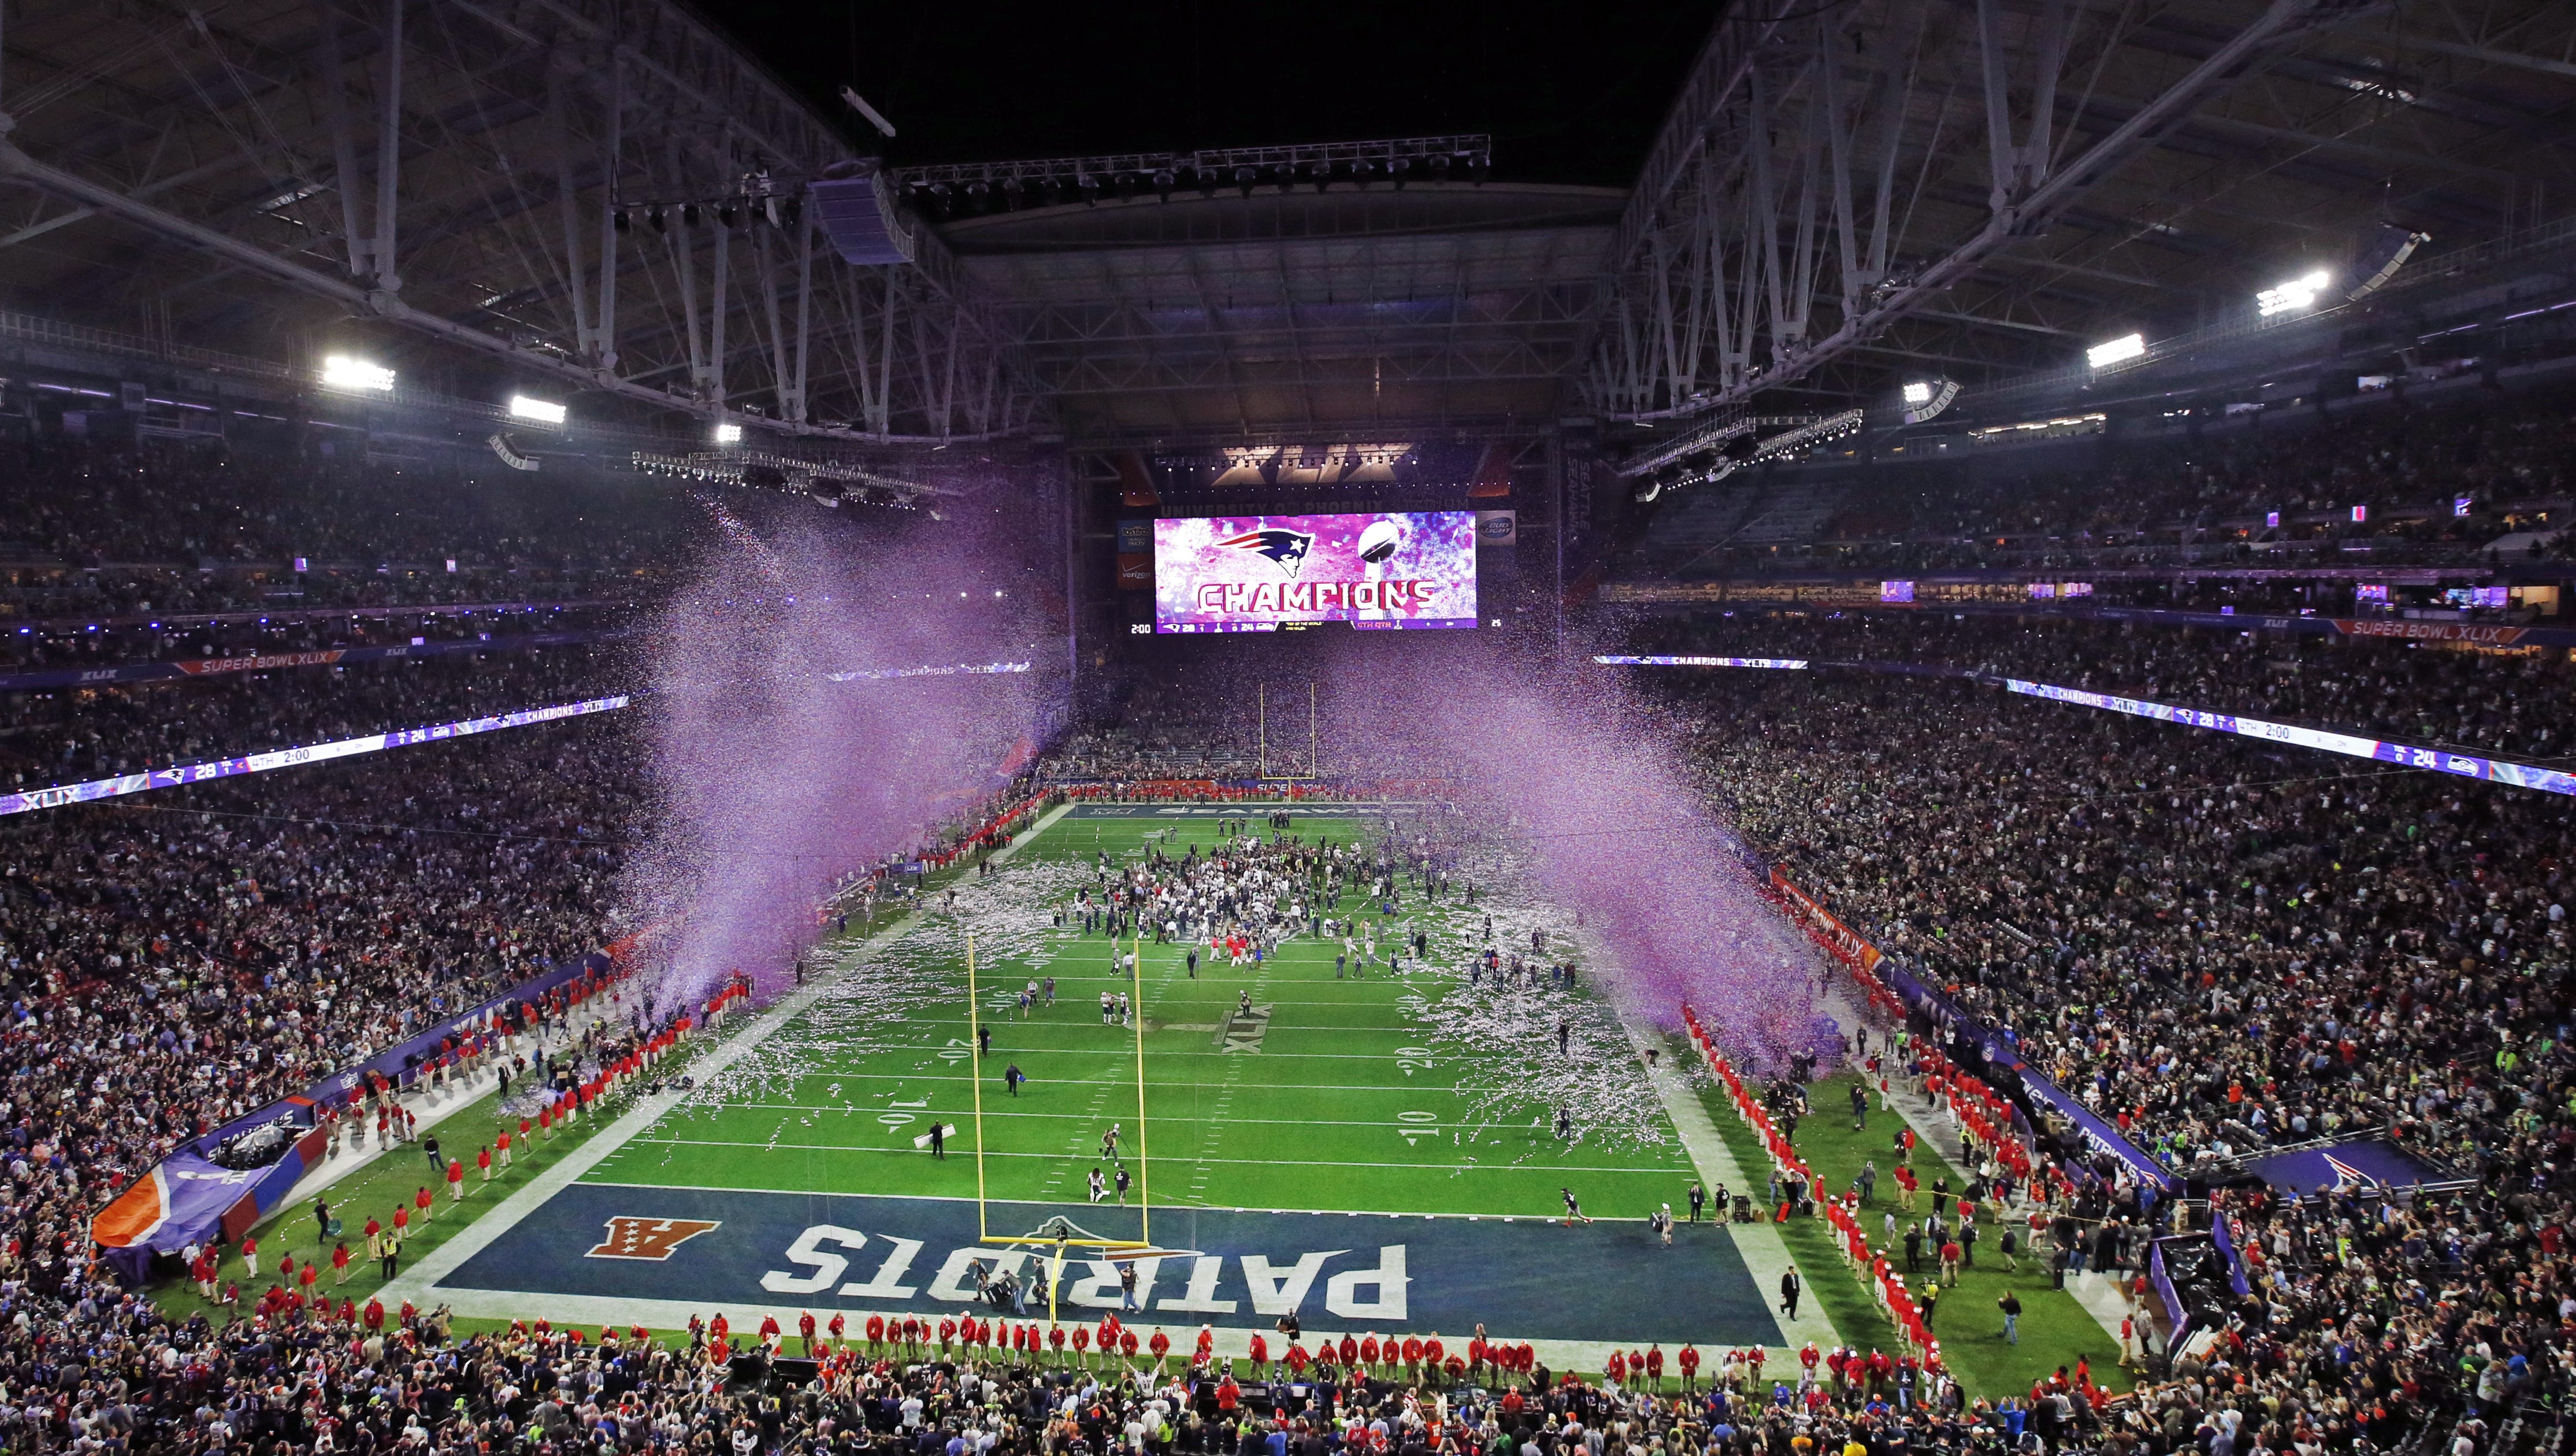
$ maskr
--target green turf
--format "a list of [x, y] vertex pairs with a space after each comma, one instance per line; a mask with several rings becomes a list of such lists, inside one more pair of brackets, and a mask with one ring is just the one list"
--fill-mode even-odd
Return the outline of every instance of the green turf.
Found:
[[[1829, 1228], [1817, 1219], [1793, 1219], [1777, 1226], [1790, 1255], [1802, 1274], [1804, 1298], [1817, 1302], [1846, 1345], [1864, 1350], [1877, 1349], [1895, 1357], [1904, 1349], [1893, 1325], [1872, 1294], [1855, 1278], [1835, 1247]], [[1760, 1175], [1771, 1165], [1761, 1141], [1736, 1113], [1723, 1088], [1710, 1081], [1698, 1089], [1704, 1107], [1758, 1196]], [[1688, 1055], [1688, 1046], [1677, 1038], [1672, 1043], [1678, 1055]]]
[[[1295, 937], [1255, 971], [1210, 962], [1188, 976], [1183, 945], [1142, 945], [1143, 1107], [1139, 1114], [1137, 1031], [1101, 1022], [1099, 992], [1129, 988], [1106, 940], [1073, 927], [1044, 933], [1053, 959], [1036, 968], [1023, 956], [978, 957], [979, 1020], [993, 1040], [982, 1066], [982, 1190], [989, 1200], [1083, 1203], [1106, 1125], [1122, 1124], [1125, 1157], [1156, 1205], [1548, 1217], [1569, 1184], [1597, 1216], [1642, 1217], [1691, 1181], [1693, 1169], [1660, 1113], [1661, 1147], [1554, 1137], [1546, 1108], [1526, 1099], [1479, 1104], [1464, 1058], [1552, 1057], [1547, 1028], [1533, 1028], [1529, 1046], [1441, 1048], [1404, 1000], [1474, 994], [1448, 969], [1336, 979], [1340, 941]], [[935, 913], [893, 948], [936, 961], [935, 984], [901, 1004], [900, 1019], [853, 1028], [825, 1002], [782, 1028], [768, 1073], [713, 1106], [693, 1105], [666, 1118], [588, 1175], [599, 1182], [973, 1198], [977, 1194], [976, 1119], [963, 960], [955, 929]], [[1034, 891], [1052, 865], [1056, 901], [1071, 897], [1070, 870], [1102, 850], [1131, 865], [1160, 831], [1174, 856], [1215, 846], [1215, 823], [1066, 817], [1023, 846], [1002, 876], [1025, 875]], [[1400, 912], [1434, 935], [1434, 958], [1449, 962], [1472, 913], [1455, 897], [1433, 904], [1407, 885]], [[1272, 1011], [1255, 1055], [1222, 1050], [1218, 1031], [1244, 991]], [[1351, 843], [1369, 830], [1363, 820], [1297, 814], [1291, 834]], [[1052, 973], [1058, 1001], [1023, 1021], [1010, 1003], [1020, 986]], [[912, 1145], [933, 1119], [960, 1127], [941, 1162]], [[1013, 1062], [1030, 1078], [1017, 1097], [1006, 1096], [1001, 1074]], [[1327, 912], [1349, 917], [1363, 908], [1355, 893]], [[1112, 1213], [1085, 1224], [1111, 1234]]]
[[[2018, 1274], [2006, 1274], [1996, 1250], [2000, 1227], [1989, 1218], [1981, 1223], [1976, 1268], [1963, 1270], [1957, 1287], [1943, 1289], [1934, 1329], [1950, 1367], [1972, 1391], [1991, 1396], [2018, 1393], [2062, 1364], [2071, 1370], [2080, 1356], [2089, 1359], [2094, 1380], [2118, 1391], [2130, 1388], [2129, 1377], [2119, 1368], [2117, 1342], [2071, 1294], [2052, 1288], [2046, 1253], [2022, 1252]], [[1896, 1206], [1889, 1148], [1900, 1115], [1870, 1107], [1867, 1128], [1855, 1134], [1849, 1112], [1850, 1074], [1814, 1083], [1808, 1091], [1814, 1114], [1800, 1121], [1795, 1144], [1830, 1192], [1848, 1190], [1868, 1159], [1878, 1164], [1877, 1196], [1864, 1213], [1864, 1226], [1874, 1243], [1883, 1239], [1883, 1214]], [[2009, 1287], [2023, 1303], [2018, 1346], [2004, 1343], [1996, 1303]], [[1918, 1198], [1918, 1219], [1928, 1212], [1930, 1182], [1945, 1165], [1927, 1142], [1920, 1142], [1914, 1155], [1925, 1193]], [[1858, 1291], [1859, 1285], [1826, 1240], [1818, 1253], [1831, 1263], [1831, 1278]], [[1965, 1175], [1953, 1168], [1948, 1173], [1953, 1190], [1964, 1187]], [[1927, 1250], [1923, 1268], [1937, 1270], [1937, 1258]], [[1824, 1277], [1810, 1274], [1811, 1290]], [[1902, 1265], [1901, 1244], [1892, 1255]], [[1713, 1118], [1726, 1110], [1712, 1106]]]

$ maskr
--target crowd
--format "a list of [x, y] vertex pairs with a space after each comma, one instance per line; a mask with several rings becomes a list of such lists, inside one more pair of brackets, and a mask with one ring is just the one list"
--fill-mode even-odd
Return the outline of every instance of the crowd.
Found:
[[[2481, 562], [2490, 543], [2516, 530], [2564, 530], [2576, 477], [2576, 437], [2564, 387], [2425, 403], [2391, 399], [2322, 416], [2305, 409], [2214, 421], [2203, 433], [2128, 440], [2096, 435], [2044, 446], [1980, 445], [1958, 437], [1944, 451], [1923, 438], [1867, 467], [1813, 466], [1772, 478], [1767, 489], [1783, 500], [1802, 490], [1838, 492], [1836, 511], [1821, 527], [1817, 554], [1852, 567], [1888, 571], [2098, 567], [2259, 556], [2297, 565], [2366, 551], [2372, 560]], [[1753, 574], [1814, 561], [1750, 545], [1701, 554], [1698, 570]], [[2561, 535], [2520, 552], [2520, 560], [2576, 556], [2576, 537]]]
[[[942, 1331], [816, 1326], [729, 1331], [722, 1315], [661, 1338], [639, 1327], [557, 1328], [542, 1320], [460, 1336], [442, 1312], [346, 1303], [226, 1324], [166, 1319], [141, 1300], [99, 1290], [74, 1306], [57, 1359], [0, 1366], [0, 1382], [28, 1393], [0, 1407], [0, 1426], [24, 1448], [148, 1452], [693, 1452], [987, 1456], [1288, 1456], [1761, 1456], [1829, 1450], [1854, 1456], [2055, 1450], [2087, 1420], [2066, 1373], [1999, 1401], [1973, 1400], [1935, 1370], [1841, 1350], [1766, 1377], [1759, 1360], [1664, 1352], [1612, 1355], [1613, 1370], [1598, 1382], [1555, 1373], [1519, 1348], [1473, 1340], [1445, 1359], [1437, 1338], [1298, 1340], [1235, 1362], [1165, 1348], [1147, 1354], [1130, 1331], [1104, 1324], [1100, 1354], [1039, 1350], [981, 1320], [946, 1320]], [[2120, 1450], [2176, 1451], [2214, 1434], [2156, 1411]], [[2256, 1423], [2285, 1435], [2301, 1414], [2290, 1408]], [[2318, 1423], [2342, 1436], [2360, 1422], [2329, 1414]]]
[[1646, 628], [1638, 634], [1638, 651], [1934, 666], [2144, 698], [2159, 702], [2527, 759], [2565, 753], [2568, 721], [2551, 706], [2564, 700], [2576, 673], [2564, 649], [2498, 650], [2489, 646], [2130, 624], [2080, 616], [1895, 611], [1778, 615], [1748, 611], [1680, 626]]
[[51, 1295], [83, 1276], [91, 1214], [175, 1145], [403, 1039], [425, 1020], [472, 1005], [529, 976], [541, 963], [583, 957], [615, 932], [609, 896], [640, 791], [630, 734], [601, 723], [555, 725], [282, 779], [255, 792], [214, 783], [131, 801], [0, 819], [0, 1001], [0, 1238], [6, 1274], [22, 1297]]
[[26, 789], [581, 700], [626, 690], [622, 660], [613, 648], [578, 647], [447, 656], [358, 665], [291, 667], [172, 681], [0, 695], [0, 789]]
[[1303, 762], [1306, 742], [1306, 675], [1285, 675], [1268, 705], [1267, 725], [1232, 660], [1207, 654], [1168, 657], [1155, 653], [1142, 661], [1124, 663], [1111, 684], [1112, 701], [1101, 706], [1102, 725], [1068, 735], [1050, 754], [1059, 776], [1129, 783], [1164, 778], [1234, 780], [1262, 773], [1265, 735], [1274, 773], [1291, 758]]
[[625, 634], [634, 618], [629, 603], [602, 601], [535, 601], [480, 604], [447, 610], [432, 608], [349, 611], [318, 609], [248, 613], [222, 613], [209, 617], [158, 617], [97, 620], [61, 616], [10, 624], [0, 619], [0, 670], [89, 672], [169, 661], [217, 661], [358, 648], [407, 647], [458, 642], [499, 642], [501, 651], [533, 634], [577, 633], [597, 641]]
[[[1916, 965], [1972, 1014], [2016, 1036], [2023, 1056], [2149, 1152], [2205, 1184], [2244, 1248], [2250, 1293], [2224, 1303], [2220, 1344], [2146, 1398], [2192, 1429], [2232, 1408], [2301, 1442], [2295, 1411], [2319, 1431], [2419, 1430], [2462, 1415], [2495, 1423], [2527, 1394], [2564, 1391], [2576, 1366], [2568, 1159], [2576, 1144], [2576, 1069], [2566, 1048], [2570, 807], [2550, 797], [2237, 741], [2031, 701], [1962, 682], [1814, 677], [1741, 672], [1659, 680], [1712, 802], [1789, 877], [1902, 964]], [[2444, 1195], [2276, 1198], [2238, 1176], [2247, 1157], [2316, 1138], [2379, 1132], [2469, 1189]], [[2095, 1186], [2094, 1216], [2133, 1191], [2111, 1163], [2042, 1121], [2060, 1175]]]
[[540, 490], [525, 475], [499, 467], [470, 471], [373, 461], [352, 441], [261, 448], [245, 444], [142, 442], [128, 446], [50, 436], [38, 443], [0, 444], [0, 559], [105, 567], [98, 577], [108, 592], [128, 577], [127, 563], [229, 568], [255, 563], [289, 576], [295, 557], [373, 572], [380, 565], [401, 563], [439, 578], [452, 558], [465, 573], [606, 573], [667, 568], [674, 543], [695, 524], [685, 497], [642, 479], [596, 481], [548, 476]]
[[[440, 563], [363, 565], [313, 563], [301, 574], [288, 563], [208, 569], [166, 564], [121, 564], [102, 568], [0, 562], [0, 617], [47, 634], [115, 633], [124, 642], [146, 642], [177, 635], [181, 618], [194, 629], [210, 618], [235, 617], [257, 625], [261, 618], [323, 620], [360, 612], [376, 617], [395, 610], [432, 619], [463, 608], [531, 603], [616, 603], [652, 597], [665, 585], [660, 574], [623, 569], [543, 568], [465, 568], [449, 573]], [[148, 646], [130, 655], [156, 655]]]

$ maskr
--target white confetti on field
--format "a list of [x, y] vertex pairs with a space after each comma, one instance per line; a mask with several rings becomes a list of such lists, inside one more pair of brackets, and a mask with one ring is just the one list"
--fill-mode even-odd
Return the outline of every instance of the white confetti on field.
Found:
[[[996, 972], [986, 998], [1015, 991], [1029, 975], [1042, 975], [1061, 950], [1051, 923], [1053, 906], [1093, 880], [1089, 867], [1060, 861], [1012, 860], [988, 876], [960, 881], [953, 910], [944, 891], [925, 897], [918, 922], [899, 934], [865, 943], [854, 941], [812, 952], [816, 968], [834, 979], [795, 1020], [725, 1069], [701, 1081], [671, 1116], [690, 1119], [734, 1102], [775, 1101], [838, 1109], [848, 1116], [863, 1110], [838, 1079], [870, 1055], [925, 1046], [920, 1020], [962, 1017], [961, 984], [966, 935], [973, 934], [978, 964]], [[890, 1090], [881, 1084], [870, 1094], [884, 1099]], [[919, 1096], [896, 1085], [893, 1096]], [[811, 1080], [829, 1077], [828, 1086], [808, 1085]]]
[[[1470, 1102], [1474, 1121], [1519, 1122], [1544, 1117], [1551, 1135], [1557, 1109], [1566, 1111], [1573, 1140], [1615, 1148], [1669, 1147], [1677, 1141], [1639, 1055], [1612, 1007], [1587, 980], [1601, 973], [1602, 951], [1596, 939], [1577, 927], [1573, 913], [1530, 893], [1521, 859], [1496, 846], [1475, 850], [1455, 874], [1479, 888], [1474, 909], [1451, 905], [1433, 913], [1434, 962], [1457, 972], [1409, 979], [1406, 1010], [1430, 1032], [1434, 1048], [1461, 1068], [1456, 1091]], [[1466, 963], [1485, 949], [1484, 924], [1489, 916], [1506, 971], [1467, 982]], [[1579, 968], [1573, 988], [1549, 977], [1546, 968], [1571, 961]], [[1559, 1053], [1555, 1031], [1561, 1022], [1567, 1029], [1567, 1051]], [[1516, 952], [1527, 965], [1516, 979], [1507, 968]], [[1531, 931], [1542, 933], [1541, 949], [1531, 951]]]

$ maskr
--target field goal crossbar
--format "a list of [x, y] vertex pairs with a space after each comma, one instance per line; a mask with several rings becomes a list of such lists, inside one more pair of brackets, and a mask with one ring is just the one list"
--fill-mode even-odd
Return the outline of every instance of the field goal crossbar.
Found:
[[1156, 1251], [1154, 1245], [1145, 1240], [1112, 1239], [1095, 1234], [1062, 1215], [1053, 1215], [1043, 1222], [1034, 1233], [1015, 1236], [986, 1234], [979, 1242], [1009, 1246], [1036, 1246], [1046, 1248], [1078, 1248], [1136, 1252]]
[[972, 934], [966, 936], [969, 1036], [967, 1049], [975, 1133], [974, 1148], [979, 1243], [1013, 1246], [1033, 1245], [1056, 1248], [1059, 1265], [1066, 1248], [1085, 1248], [1106, 1251], [1153, 1249], [1150, 1233], [1150, 1162], [1147, 1146], [1143, 1027], [1144, 1009], [1140, 928], [1131, 942], [1129, 954], [1130, 993], [1128, 1018], [1133, 1036], [1136, 1097], [1136, 1168], [1140, 1237], [1133, 1240], [1105, 1239], [1056, 1214], [1043, 1222], [1037, 1234], [1018, 1236], [994, 1235], [990, 1231], [981, 1094], [984, 1071], [976, 948]]

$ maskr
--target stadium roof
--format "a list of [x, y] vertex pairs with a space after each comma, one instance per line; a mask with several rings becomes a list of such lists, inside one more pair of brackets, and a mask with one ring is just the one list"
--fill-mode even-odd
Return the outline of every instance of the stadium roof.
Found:
[[1408, 188], [1178, 197], [1094, 208], [1077, 204], [960, 220], [939, 230], [1053, 404], [1062, 427], [1077, 440], [1221, 441], [1358, 432], [1531, 429], [1552, 419], [1584, 326], [1598, 302], [1601, 259], [1624, 196], [1612, 189], [1450, 182]]
[[2484, 241], [2536, 216], [2548, 183], [2569, 177], [2576, 83], [2576, 9], [2539, 0], [2397, 7], [2346, 0], [2205, 0], [2156, 6], [2053, 0], [1976, 0], [1931, 6], [1890, 1], [1743, 0], [1715, 28], [1632, 193], [1610, 260], [1618, 291], [1586, 373], [1587, 397], [1609, 414], [1691, 419], [1787, 388], [1836, 404], [1883, 397], [1897, 378], [1944, 372], [1975, 385], [2080, 358], [2086, 345], [2140, 329], [2151, 336], [2254, 311], [2257, 291], [2325, 269], [2339, 297], [2392, 228], [2454, 243]]
[[777, 430], [921, 440], [1032, 433], [1100, 444], [1526, 430], [1573, 411], [1690, 427], [1762, 397], [1769, 412], [1881, 399], [1895, 380], [1938, 370], [1975, 387], [2066, 364], [2112, 333], [2170, 334], [2250, 312], [2256, 290], [2323, 268], [2343, 287], [2392, 230], [2448, 245], [2492, 242], [2547, 216], [2547, 184], [2568, 178], [2576, 81], [2576, 8], [2533, 0], [2395, 8], [2332, 0], [2193, 0], [2153, 7], [2078, 0], [1739, 0], [1716, 19], [1666, 120], [1627, 191], [1515, 181], [1510, 140], [1494, 144], [1492, 178], [1358, 186], [1347, 169], [1238, 187], [1090, 191], [887, 214], [909, 262], [846, 264], [796, 202], [825, 174], [918, 182], [926, 170], [879, 175], [857, 114], [791, 83], [673, 0], [247, 0], [194, 11], [32, 0], [12, 8], [0, 78], [0, 169], [20, 210], [0, 225], [0, 288], [19, 311], [290, 362], [354, 341], [460, 391], [524, 377], [638, 406], [771, 421]]

